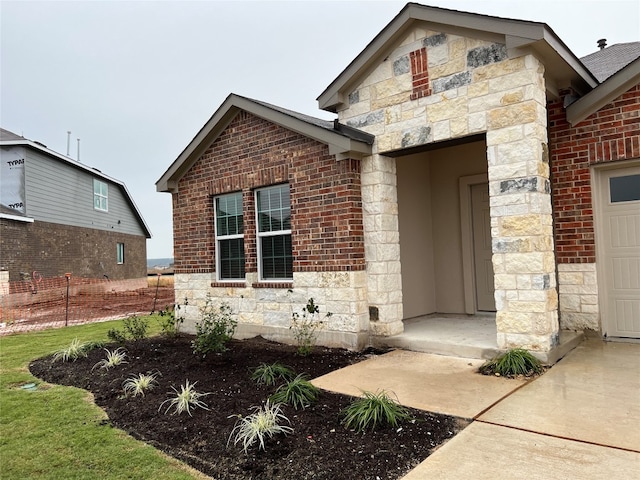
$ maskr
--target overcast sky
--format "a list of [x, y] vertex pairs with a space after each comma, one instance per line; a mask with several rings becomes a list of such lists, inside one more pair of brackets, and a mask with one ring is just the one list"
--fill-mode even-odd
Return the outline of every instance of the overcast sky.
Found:
[[[324, 2], [108, 1], [55, 1], [41, 2], [0, 0], [0, 126], [30, 139], [39, 141], [56, 151], [66, 154], [67, 130], [72, 131], [71, 157], [76, 158], [76, 138], [80, 138], [80, 161], [125, 182], [153, 234], [147, 251], [148, 258], [172, 257], [171, 194], [155, 192], [155, 182], [231, 92], [331, 120], [332, 114], [318, 110], [316, 98], [407, 3], [399, 1]], [[547, 23], [579, 58], [596, 50], [596, 39], [606, 38], [609, 45], [640, 40], [640, 0], [513, 0], [493, 1], [431, 0], [427, 5]]]

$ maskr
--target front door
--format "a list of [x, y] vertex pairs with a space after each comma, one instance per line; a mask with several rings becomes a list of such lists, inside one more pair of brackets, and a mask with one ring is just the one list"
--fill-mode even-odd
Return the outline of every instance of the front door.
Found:
[[495, 311], [494, 288], [494, 275], [492, 263], [492, 250], [488, 183], [471, 185], [471, 211], [475, 285], [476, 307], [478, 311]]
[[596, 261], [604, 284], [599, 288], [604, 334], [614, 337], [640, 338], [640, 166], [606, 171], [600, 174], [599, 218], [598, 226], [600, 230], [598, 239], [601, 243], [598, 253], [602, 256]]

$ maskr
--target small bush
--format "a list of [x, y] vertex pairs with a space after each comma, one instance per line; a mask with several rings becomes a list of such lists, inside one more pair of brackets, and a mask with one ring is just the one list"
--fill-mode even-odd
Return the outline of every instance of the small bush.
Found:
[[157, 379], [158, 374], [160, 373], [148, 374], [139, 373], [138, 376], [133, 376], [129, 378], [123, 383], [123, 387], [125, 395], [134, 397], [138, 395], [144, 396], [146, 392], [153, 389], [158, 384]]
[[[297, 353], [302, 356], [308, 355], [312, 352], [317, 340], [318, 334], [318, 330], [324, 326], [324, 322], [319, 319], [319, 308], [313, 298], [309, 298], [301, 314], [293, 311], [290, 329], [294, 331], [294, 337], [298, 346]], [[331, 317], [332, 313], [327, 311], [325, 318]]]
[[348, 429], [353, 429], [357, 432], [361, 432], [370, 428], [375, 430], [378, 426], [389, 425], [395, 427], [401, 422], [411, 418], [409, 410], [401, 405], [396, 401], [390, 398], [391, 397], [383, 390], [377, 393], [365, 391], [362, 398], [356, 399], [342, 411], [343, 420], [342, 422]]
[[107, 333], [108, 338], [113, 341], [122, 344], [129, 340], [136, 342], [145, 338], [148, 336], [148, 329], [149, 327], [147, 319], [139, 317], [136, 315], [123, 319], [123, 329], [121, 330], [114, 328], [110, 329]]
[[486, 375], [492, 375], [510, 377], [514, 377], [519, 375], [530, 376], [540, 374], [545, 370], [538, 359], [525, 349], [517, 348], [508, 351], [486, 362], [479, 368], [479, 372]]
[[203, 321], [196, 323], [196, 338], [192, 342], [192, 347], [194, 354], [205, 356], [209, 353], [220, 353], [226, 350], [226, 345], [232, 338], [237, 326], [237, 321], [233, 316], [232, 308], [226, 303], [223, 302], [217, 309], [212, 303], [212, 298], [208, 295], [206, 301], [205, 306], [200, 309]]
[[208, 393], [200, 393], [195, 390], [196, 381], [191, 385], [187, 379], [185, 385], [180, 385], [180, 392], [175, 387], [171, 387], [175, 394], [170, 398], [162, 402], [158, 410], [160, 411], [165, 404], [170, 403], [165, 411], [165, 415], [172, 408], [174, 409], [174, 413], [180, 414], [186, 411], [191, 416], [191, 408], [194, 407], [201, 408], [208, 410], [207, 404], [200, 399], [205, 396], [210, 394]]
[[278, 380], [288, 381], [294, 378], [295, 374], [292, 369], [277, 362], [269, 365], [269, 364], [262, 363], [251, 372], [251, 379], [259, 385], [265, 385], [272, 386], [276, 384]]
[[297, 376], [292, 380], [281, 386], [277, 389], [275, 393], [270, 396], [269, 400], [274, 403], [280, 403], [287, 404], [293, 407], [297, 410], [301, 408], [303, 409], [309, 406], [317, 400], [320, 393], [320, 389], [307, 380], [306, 376], [302, 374]]
[[163, 336], [171, 338], [177, 337], [179, 335], [181, 326], [184, 322], [184, 317], [180, 311], [182, 306], [186, 307], [188, 304], [188, 300], [186, 297], [183, 305], [176, 304], [172, 310], [168, 305], [165, 309], [158, 312], [159, 317], [158, 322], [161, 328]]
[[81, 357], [87, 357], [87, 352], [97, 347], [95, 342], [85, 343], [81, 343], [78, 338], [74, 338], [69, 346], [63, 349], [54, 352], [53, 360], [54, 362], [61, 361], [63, 362], [74, 361]]
[[118, 348], [115, 350], [111, 351], [107, 349], [104, 349], [107, 355], [105, 359], [100, 360], [99, 362], [95, 364], [92, 370], [98, 367], [102, 369], [108, 370], [116, 366], [127, 363], [125, 359], [126, 357], [126, 352], [122, 348]]
[[289, 419], [282, 413], [280, 404], [271, 404], [268, 400], [264, 406], [260, 406], [252, 407], [253, 413], [245, 417], [240, 417], [236, 423], [230, 435], [227, 445], [232, 441], [236, 445], [241, 442], [245, 454], [249, 448], [257, 442], [259, 445], [259, 449], [265, 450], [265, 441], [270, 438], [278, 434], [288, 434], [293, 432], [293, 428], [287, 425], [281, 425], [285, 421], [290, 424]]

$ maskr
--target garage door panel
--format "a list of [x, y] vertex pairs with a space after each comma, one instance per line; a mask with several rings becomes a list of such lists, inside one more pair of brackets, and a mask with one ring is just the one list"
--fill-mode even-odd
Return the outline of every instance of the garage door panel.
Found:
[[640, 166], [635, 166], [599, 172], [598, 219], [597, 226], [602, 228], [597, 238], [602, 242], [598, 250], [598, 268], [603, 273], [602, 284], [599, 289], [603, 328], [608, 336], [640, 338], [640, 200]]
[[613, 274], [613, 286], [614, 290], [635, 290], [640, 288], [640, 258], [621, 258], [612, 258]]
[[611, 247], [615, 248], [626, 247], [633, 247], [640, 246], [640, 214], [636, 215], [611, 215], [610, 220], [609, 231], [611, 235]]

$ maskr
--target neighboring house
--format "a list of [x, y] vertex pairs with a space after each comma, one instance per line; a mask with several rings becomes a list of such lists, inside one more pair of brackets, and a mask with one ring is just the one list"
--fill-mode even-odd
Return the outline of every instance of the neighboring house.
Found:
[[611, 337], [640, 338], [640, 43], [608, 47], [580, 61], [546, 24], [501, 18], [408, 4], [318, 97], [320, 108], [338, 114], [334, 123], [320, 120], [231, 94], [156, 184], [158, 191], [172, 192], [173, 202], [176, 298], [189, 297], [187, 316], [191, 329], [206, 295], [229, 302], [239, 315], [239, 333], [257, 333], [274, 338], [289, 338], [290, 314], [312, 296], [325, 312], [332, 311], [319, 342], [358, 348], [369, 343], [373, 336], [390, 336], [403, 332], [403, 320], [431, 314], [495, 314], [499, 348], [521, 347], [548, 354], [558, 346], [560, 329], [590, 329]]
[[115, 280], [146, 278], [146, 239], [150, 237], [150, 232], [124, 184], [94, 169], [51, 150], [39, 143], [24, 138], [0, 128], [1, 175], [0, 220], [0, 270], [9, 272], [9, 281], [29, 280], [35, 272], [43, 277], [63, 276], [69, 272], [75, 277], [107, 278]]

